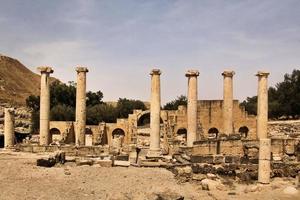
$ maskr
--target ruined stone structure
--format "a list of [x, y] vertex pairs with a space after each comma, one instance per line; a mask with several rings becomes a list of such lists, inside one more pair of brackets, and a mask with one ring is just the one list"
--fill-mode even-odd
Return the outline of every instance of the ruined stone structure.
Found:
[[[180, 105], [177, 110], [161, 110], [161, 102], [160, 79], [161, 72], [158, 68], [151, 71], [151, 93], [150, 110], [135, 110], [125, 119], [117, 119], [117, 123], [108, 123], [102, 122], [97, 125], [86, 125], [86, 78], [87, 68], [80, 67], [76, 69], [77, 75], [76, 122], [49, 121], [49, 74], [54, 71], [48, 67], [39, 68], [42, 75], [41, 80], [41, 112], [40, 145], [23, 147], [28, 151], [35, 152], [63, 149], [70, 155], [101, 155], [105, 150], [114, 156], [126, 153], [128, 157], [133, 156], [134, 164], [138, 163], [138, 151], [142, 153], [143, 159], [156, 160], [165, 155], [175, 156], [179, 153], [185, 156], [186, 161], [179, 158], [181, 163], [187, 162], [192, 165], [193, 173], [217, 173], [223, 175], [237, 175], [242, 180], [250, 176], [256, 177], [260, 183], [266, 184], [270, 182], [270, 177], [290, 173], [284, 171], [286, 161], [300, 161], [300, 138], [291, 139], [289, 135], [280, 138], [268, 136], [268, 93], [267, 79], [269, 74], [265, 72], [258, 72], [258, 104], [257, 117], [249, 115], [236, 99], [234, 101], [233, 88], [234, 71], [223, 71], [223, 100], [198, 100], [197, 79], [200, 73], [196, 70], [190, 70], [185, 74], [188, 79], [188, 106]], [[297, 166], [292, 171], [297, 172]], [[222, 164], [222, 170], [218, 169]]]
[[49, 134], [49, 130], [50, 110], [50, 86], [49, 77], [52, 72], [53, 74], [53, 69], [50, 67], [39, 67], [38, 70], [40, 71], [41, 75], [41, 85], [40, 104], [40, 145], [49, 145], [50, 139]]

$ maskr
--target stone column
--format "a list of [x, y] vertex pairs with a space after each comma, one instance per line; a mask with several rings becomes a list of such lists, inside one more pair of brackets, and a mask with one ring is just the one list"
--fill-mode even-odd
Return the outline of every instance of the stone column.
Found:
[[150, 120], [150, 149], [148, 155], [150, 157], [154, 157], [159, 156], [161, 155], [160, 146], [160, 110], [161, 104], [160, 83], [160, 77], [161, 71], [158, 69], [153, 69], [151, 73], [150, 72], [151, 78], [151, 93]]
[[256, 76], [258, 76], [258, 90], [257, 113], [257, 134], [259, 141], [260, 144], [259, 149], [259, 159], [258, 178], [258, 182], [266, 184], [270, 183], [270, 176], [271, 168], [270, 164], [271, 154], [271, 140], [267, 138], [267, 134], [268, 112], [268, 85], [267, 80], [269, 73], [265, 72], [258, 72]]
[[78, 67], [76, 68], [77, 76], [77, 82], [76, 101], [76, 116], [75, 131], [76, 145], [83, 146], [85, 145], [85, 139], [86, 119], [86, 74], [88, 71], [88, 69], [84, 67]]
[[39, 67], [38, 70], [40, 71], [41, 75], [41, 84], [40, 103], [40, 145], [49, 145], [50, 139], [49, 132], [50, 106], [50, 83], [49, 78], [51, 73], [53, 73], [53, 69], [50, 67]]
[[267, 132], [268, 112], [268, 80], [267, 80], [269, 73], [265, 72], [258, 72], [256, 76], [258, 76], [258, 90], [257, 109], [257, 135], [258, 139], [262, 139], [267, 138]]
[[233, 77], [235, 73], [234, 71], [224, 71], [222, 74], [224, 78], [223, 89], [223, 105], [222, 109], [223, 115], [223, 133], [227, 135], [232, 134], [233, 134]]
[[188, 95], [187, 114], [187, 147], [193, 147], [193, 144], [195, 140], [196, 142], [197, 132], [197, 109], [198, 95], [197, 82], [197, 78], [199, 75], [199, 71], [195, 70], [188, 70], [186, 74], [186, 77], [188, 77]]
[[10, 108], [5, 108], [5, 112], [4, 127], [4, 147], [10, 147], [14, 145], [14, 141], [15, 137], [14, 132], [14, 109]]

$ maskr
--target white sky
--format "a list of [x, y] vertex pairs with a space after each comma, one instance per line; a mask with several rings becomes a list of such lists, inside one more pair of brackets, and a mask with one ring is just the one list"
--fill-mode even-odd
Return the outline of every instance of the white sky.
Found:
[[199, 99], [222, 99], [222, 78], [221, 73], [226, 69], [231, 69], [235, 71], [234, 82], [234, 97], [243, 101], [247, 96], [256, 95], [257, 79], [254, 75], [258, 70], [265, 70], [270, 72], [270, 86], [282, 80], [284, 74], [300, 68], [300, 1], [296, 0], [251, 0], [245, 1], [235, 0], [217, 1], [205, 0], [184, 0], [180, 1], [172, 0], [98, 0], [55, 0], [49, 1], [27, 0], [0, 0], [0, 53], [17, 59], [35, 72], [37, 66], [46, 65], [51, 66], [55, 69], [54, 76], [65, 82], [74, 81], [76, 74], [74, 68], [79, 65], [88, 67], [90, 71], [88, 75], [88, 89], [94, 91], [101, 90], [104, 94], [104, 101], [114, 101], [121, 97], [137, 99], [148, 101], [150, 96], [150, 72], [152, 68], [159, 68], [163, 71], [161, 76], [162, 86], [162, 102], [164, 103], [186, 93], [187, 89], [187, 80], [184, 75], [187, 69], [196, 69], [200, 70], [199, 83]]

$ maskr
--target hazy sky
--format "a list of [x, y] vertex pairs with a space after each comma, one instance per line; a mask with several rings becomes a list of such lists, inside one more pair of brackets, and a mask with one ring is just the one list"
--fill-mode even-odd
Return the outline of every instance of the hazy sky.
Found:
[[222, 99], [223, 80], [221, 74], [224, 69], [231, 69], [235, 71], [234, 82], [234, 97], [241, 100], [248, 96], [256, 95], [257, 79], [254, 75], [258, 70], [266, 70], [270, 72], [270, 86], [283, 79], [283, 73], [291, 73], [293, 69], [300, 69], [300, 0], [251, 0], [247, 1], [237, 0], [193, 0], [109, 0], [105, 1], [97, 0], [0, 0], [0, 53], [16, 58], [36, 73], [36, 67], [42, 65], [52, 66], [56, 72], [52, 75], [65, 82], [75, 80], [76, 76], [74, 67], [79, 65], [89, 67], [87, 86], [92, 91], [101, 90], [104, 94], [104, 100], [116, 100], [120, 97], [149, 100], [150, 94], [150, 72], [152, 68], [160, 68], [162, 72], [161, 79], [163, 104], [181, 94], [186, 94], [187, 88], [187, 79], [184, 75], [187, 69], [196, 69], [200, 70], [199, 83], [199, 99]]

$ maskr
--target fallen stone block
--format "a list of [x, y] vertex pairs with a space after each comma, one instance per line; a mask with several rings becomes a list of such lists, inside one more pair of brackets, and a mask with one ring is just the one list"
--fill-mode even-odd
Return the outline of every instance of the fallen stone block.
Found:
[[129, 167], [130, 165], [130, 161], [125, 161], [115, 160], [114, 162], [114, 166], [116, 166]]
[[47, 158], [45, 158], [37, 159], [37, 166], [48, 167], [53, 167], [56, 163], [56, 162], [55, 158], [51, 157]]
[[290, 186], [286, 187], [283, 191], [285, 194], [292, 195], [297, 195], [299, 193], [297, 189], [296, 188], [292, 186]]
[[129, 155], [117, 155], [116, 157], [115, 155], [115, 160], [124, 161], [128, 161], [129, 159]]
[[160, 162], [150, 161], [141, 161], [140, 166], [143, 167], [160, 167], [161, 165], [161, 163]]
[[97, 164], [101, 167], [112, 167], [112, 160], [96, 160], [95, 159], [94, 164]]
[[78, 166], [87, 165], [91, 166], [93, 163], [93, 161], [91, 160], [82, 159], [78, 159], [77, 161], [76, 159], [76, 165]]

